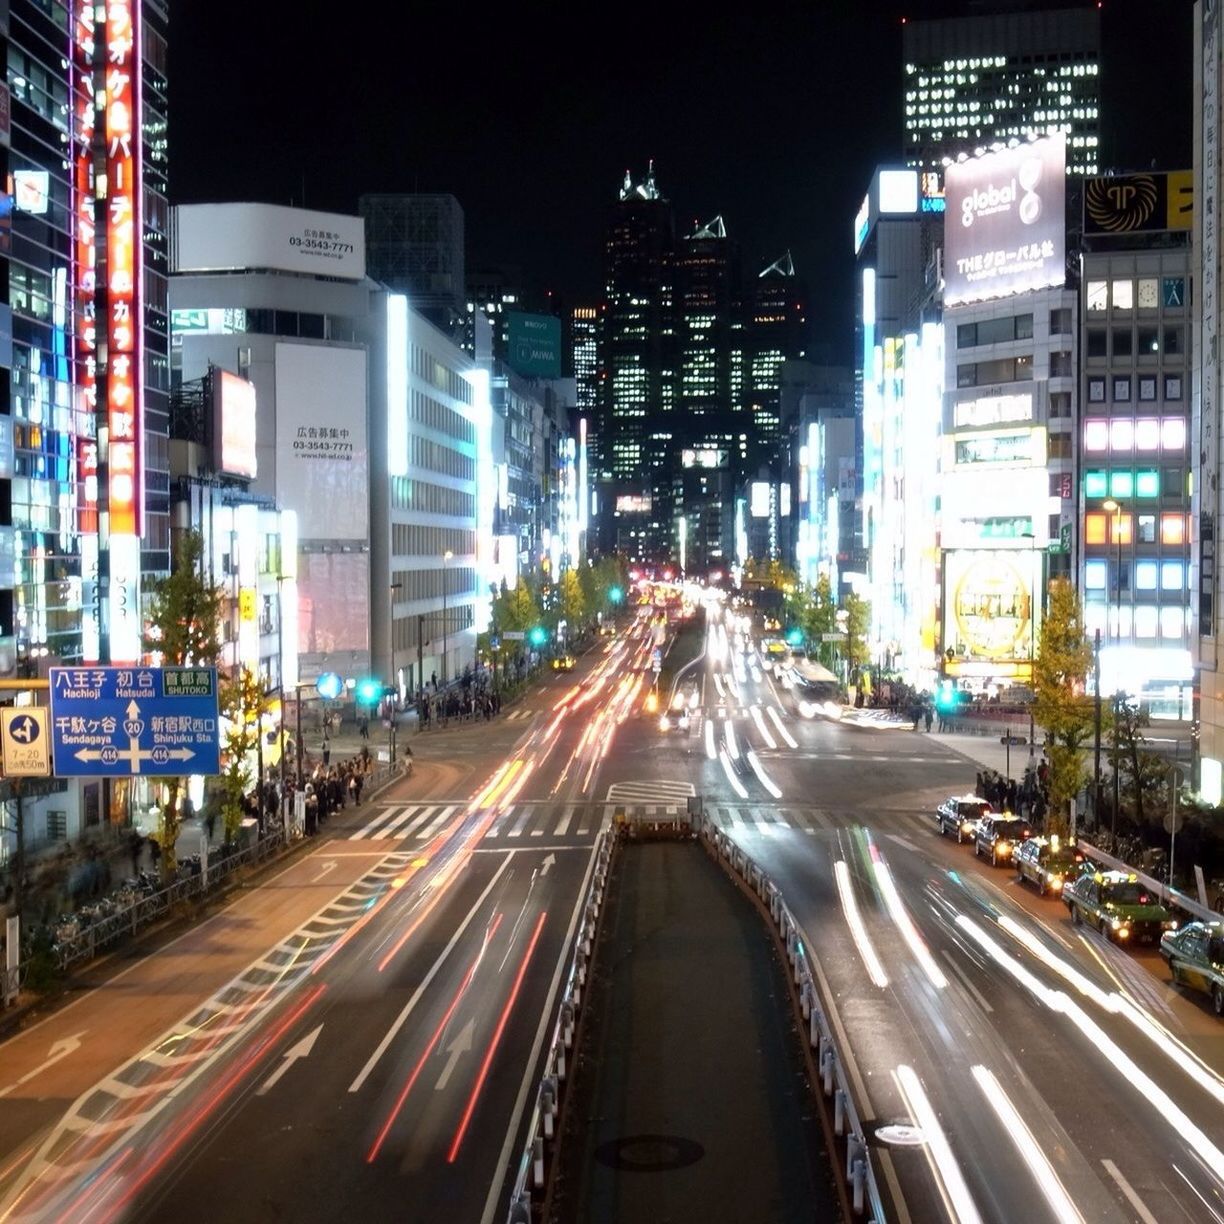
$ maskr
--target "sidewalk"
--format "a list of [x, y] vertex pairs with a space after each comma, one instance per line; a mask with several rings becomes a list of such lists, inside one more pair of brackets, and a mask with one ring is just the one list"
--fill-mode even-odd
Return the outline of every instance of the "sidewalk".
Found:
[[[1022, 779], [1030, 758], [1030, 746], [1026, 743], [1013, 743], [1010, 748], [1010, 761], [1008, 747], [1001, 741], [1002, 735], [986, 736], [955, 732], [940, 733], [934, 730], [928, 734], [931, 739], [944, 745], [970, 762], [974, 773], [981, 768], [990, 768], [1007, 777], [1010, 768], [1010, 777]], [[1034, 748], [1033, 761], [1041, 760], [1041, 748], [1039, 744]], [[1026, 734], [1015, 732], [1015, 738], [1027, 738]]]

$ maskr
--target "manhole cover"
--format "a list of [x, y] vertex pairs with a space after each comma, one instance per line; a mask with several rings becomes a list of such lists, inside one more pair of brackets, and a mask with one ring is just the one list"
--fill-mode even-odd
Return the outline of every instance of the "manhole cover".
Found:
[[878, 1128], [875, 1133], [877, 1139], [884, 1143], [897, 1146], [918, 1146], [925, 1143], [925, 1136], [920, 1128], [906, 1124], [893, 1124]]
[[679, 1169], [695, 1163], [704, 1156], [704, 1147], [695, 1141], [677, 1136], [643, 1134], [616, 1139], [600, 1145], [595, 1152], [596, 1159], [610, 1168], [631, 1172], [659, 1172]]

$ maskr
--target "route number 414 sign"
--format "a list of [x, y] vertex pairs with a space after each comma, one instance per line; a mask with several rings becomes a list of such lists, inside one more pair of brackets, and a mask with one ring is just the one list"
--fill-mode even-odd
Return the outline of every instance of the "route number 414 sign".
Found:
[[89, 667], [50, 669], [50, 726], [55, 775], [63, 777], [212, 775], [219, 773], [219, 718], [216, 670], [208, 667]]

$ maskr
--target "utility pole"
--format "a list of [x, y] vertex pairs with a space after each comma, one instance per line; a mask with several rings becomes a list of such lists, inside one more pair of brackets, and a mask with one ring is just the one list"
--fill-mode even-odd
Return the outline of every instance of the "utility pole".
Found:
[[1094, 772], [1093, 817], [1094, 826], [1099, 827], [1099, 809], [1101, 794], [1101, 745], [1102, 723], [1101, 688], [1101, 632], [1099, 628], [1094, 632], [1094, 648], [1095, 696], [1094, 719], [1095, 730], [1094, 741]]

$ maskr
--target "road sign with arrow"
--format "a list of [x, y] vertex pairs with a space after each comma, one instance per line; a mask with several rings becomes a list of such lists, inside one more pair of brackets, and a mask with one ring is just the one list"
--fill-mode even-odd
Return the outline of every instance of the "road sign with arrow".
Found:
[[5, 707], [0, 710], [0, 739], [3, 745], [4, 774], [9, 777], [45, 777], [51, 774], [50, 738], [48, 734], [47, 709], [43, 707]]
[[50, 668], [50, 733], [56, 776], [211, 775], [219, 773], [219, 720], [216, 669], [208, 667], [144, 668], [143, 667]]

